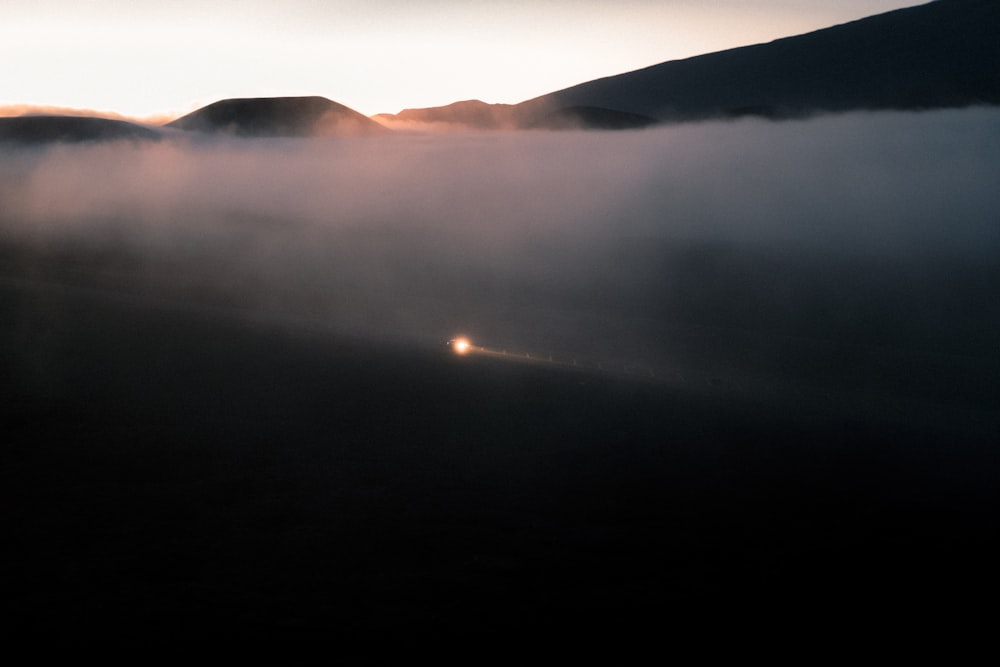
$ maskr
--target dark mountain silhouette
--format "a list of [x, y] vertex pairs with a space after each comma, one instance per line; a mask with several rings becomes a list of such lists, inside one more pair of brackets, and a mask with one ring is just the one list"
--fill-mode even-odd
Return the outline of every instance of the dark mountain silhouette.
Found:
[[28, 115], [15, 117], [0, 118], [0, 142], [27, 144], [62, 142], [67, 143], [111, 141], [118, 140], [158, 140], [162, 137], [159, 132], [151, 128], [125, 121], [104, 118], [60, 115]]
[[248, 98], [222, 100], [206, 106], [167, 124], [167, 126], [190, 131], [225, 134], [248, 137], [358, 136], [383, 133], [388, 131], [385, 127], [348, 107], [319, 96], [301, 97]]
[[517, 110], [527, 118], [571, 106], [599, 106], [652, 116], [664, 120], [685, 120], [752, 115], [778, 118], [824, 112], [885, 109], [923, 109], [1000, 103], [1000, 4], [994, 0], [941, 0], [920, 6], [902, 9], [794, 37], [666, 63], [585, 83], [521, 103]]
[[[640, 118], [627, 123], [630, 114], [666, 122], [754, 116], [779, 119], [820, 113], [886, 109], [908, 110], [1000, 104], [1000, 3], [995, 0], [939, 0], [927, 4], [898, 10], [797, 36], [665, 63], [576, 85], [514, 105], [483, 105], [495, 113], [501, 113], [516, 127], [578, 127], [606, 129], [641, 126]], [[456, 104], [444, 107], [404, 111], [394, 117], [425, 122], [463, 123], [483, 130], [496, 126], [480, 107], [458, 107], [466, 113], [456, 114]]]

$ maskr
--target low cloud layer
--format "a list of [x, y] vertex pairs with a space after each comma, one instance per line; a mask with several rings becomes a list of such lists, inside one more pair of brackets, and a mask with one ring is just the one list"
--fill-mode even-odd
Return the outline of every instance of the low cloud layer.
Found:
[[176, 115], [168, 115], [158, 114], [139, 118], [127, 116], [113, 111], [75, 108], [50, 105], [26, 104], [13, 104], [11, 105], [0, 105], [0, 118], [7, 117], [15, 117], [27, 115], [54, 115], [104, 118], [127, 121], [152, 125], [160, 125], [176, 119]]
[[[1000, 111], [974, 109], [948, 112], [860, 114], [784, 123], [754, 121], [696, 124], [620, 133], [542, 132], [398, 136], [321, 140], [192, 140], [184, 135], [154, 144], [77, 145], [5, 151], [0, 160], [4, 270], [90, 282], [307, 321], [338, 331], [408, 344], [442, 340], [463, 331], [495, 345], [542, 349], [560, 346], [596, 355], [629, 357], [650, 364], [676, 363], [684, 344], [694, 351], [707, 332], [773, 341], [804, 340], [992, 356], [992, 329], [1000, 320], [994, 298], [1000, 283], [994, 260], [1000, 250], [1000, 190]], [[697, 363], [733, 347], [721, 343]]]

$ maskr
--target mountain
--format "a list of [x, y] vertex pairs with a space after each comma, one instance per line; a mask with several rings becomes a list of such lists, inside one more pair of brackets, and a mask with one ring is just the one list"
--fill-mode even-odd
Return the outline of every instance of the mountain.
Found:
[[246, 137], [288, 137], [373, 135], [388, 132], [385, 127], [348, 107], [319, 96], [304, 97], [244, 98], [222, 100], [206, 106], [167, 124], [167, 127], [207, 133], [218, 133]]
[[[1000, 104], [1000, 2], [995, 0], [941, 0], [898, 10], [793, 37], [665, 63], [576, 85], [514, 105], [499, 105], [517, 127], [568, 126], [593, 128], [628, 127], [628, 114], [664, 121], [685, 121], [746, 116], [785, 118], [819, 113], [885, 109], [908, 110]], [[407, 110], [395, 117], [411, 116], [425, 122], [454, 122], [452, 105], [435, 109]], [[470, 114], [463, 123], [483, 129], [492, 127]]]
[[665, 120], [691, 120], [748, 115], [782, 117], [863, 109], [920, 109], [1000, 103], [1000, 4], [994, 0], [942, 0], [891, 12], [798, 36], [663, 64], [574, 86], [517, 105], [520, 112], [529, 116], [570, 106], [599, 106], [648, 115]]
[[160, 133], [154, 129], [126, 121], [95, 117], [60, 115], [28, 115], [14, 117], [0, 118], [0, 141], [21, 144], [98, 142], [120, 140], [148, 140], [155, 141], [161, 138]]

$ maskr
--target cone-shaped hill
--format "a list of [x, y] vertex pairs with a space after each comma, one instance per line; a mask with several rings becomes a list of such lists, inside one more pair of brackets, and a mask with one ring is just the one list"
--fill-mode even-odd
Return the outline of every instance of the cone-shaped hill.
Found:
[[222, 100], [206, 106], [167, 124], [168, 127], [197, 132], [224, 134], [245, 137], [300, 137], [323, 136], [355, 136], [385, 133], [390, 131], [371, 119], [348, 107], [319, 96], [301, 97], [243, 98]]

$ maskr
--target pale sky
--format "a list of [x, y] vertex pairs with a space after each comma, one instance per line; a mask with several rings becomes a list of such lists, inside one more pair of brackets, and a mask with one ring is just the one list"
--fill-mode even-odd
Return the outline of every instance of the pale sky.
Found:
[[291, 95], [322, 95], [369, 115], [412, 107], [436, 106], [467, 99], [513, 103], [586, 81], [663, 62], [797, 34], [902, 7], [924, 4], [917, 0], [488, 0], [158, 0], [0, 0], [0, 106], [25, 105], [68, 107], [120, 113], [130, 117], [177, 116], [222, 98]]

